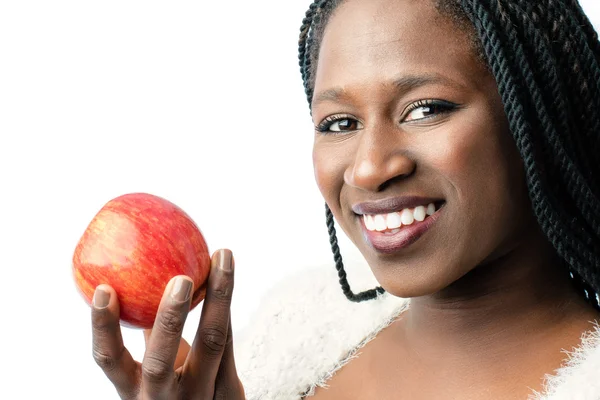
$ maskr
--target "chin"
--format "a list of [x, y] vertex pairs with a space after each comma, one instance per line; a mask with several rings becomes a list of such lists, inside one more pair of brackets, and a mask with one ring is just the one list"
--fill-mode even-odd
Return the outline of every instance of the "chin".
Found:
[[390, 261], [383, 262], [379, 261], [370, 261], [369, 264], [374, 275], [379, 284], [384, 289], [390, 294], [397, 297], [406, 298], [415, 298], [425, 296], [433, 295], [449, 287], [459, 280], [469, 272], [469, 268], [465, 270], [461, 265], [466, 265], [463, 263], [458, 263], [446, 262], [442, 263], [423, 260], [419, 262], [410, 263], [397, 261], [393, 263]]
[[408, 282], [408, 284], [399, 283], [397, 280], [393, 282], [380, 282], [380, 285], [391, 295], [401, 298], [415, 298], [434, 295], [452, 284], [452, 282], [441, 284], [433, 284], [431, 281], [424, 284], [420, 284], [416, 282]]

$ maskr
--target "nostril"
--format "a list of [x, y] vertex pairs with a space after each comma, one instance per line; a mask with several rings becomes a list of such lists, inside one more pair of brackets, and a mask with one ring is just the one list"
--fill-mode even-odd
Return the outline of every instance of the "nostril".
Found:
[[346, 169], [344, 175], [345, 182], [350, 186], [365, 190], [376, 192], [384, 190], [396, 181], [403, 180], [413, 175], [416, 170], [416, 163], [412, 159], [401, 153], [392, 151], [384, 155], [381, 151], [371, 151], [367, 154], [360, 154], [356, 156], [355, 162]]
[[379, 186], [379, 191], [383, 191], [394, 184], [404, 180], [413, 174], [404, 174], [402, 175], [397, 175], [389, 179]]

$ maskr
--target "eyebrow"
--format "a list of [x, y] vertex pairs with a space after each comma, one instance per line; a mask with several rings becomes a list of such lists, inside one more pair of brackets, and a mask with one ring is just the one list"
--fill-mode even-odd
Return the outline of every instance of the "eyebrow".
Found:
[[[402, 93], [406, 93], [423, 86], [434, 84], [444, 84], [455, 87], [461, 87], [460, 84], [440, 75], [434, 74], [429, 75], [408, 75], [394, 80], [392, 84]], [[314, 96], [313, 106], [325, 101], [336, 102], [342, 98], [348, 96], [347, 91], [340, 87], [333, 88], [323, 91]]]

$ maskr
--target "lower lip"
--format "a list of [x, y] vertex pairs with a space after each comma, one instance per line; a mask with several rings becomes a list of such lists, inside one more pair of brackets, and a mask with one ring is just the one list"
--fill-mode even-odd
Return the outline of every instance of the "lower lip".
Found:
[[401, 227], [399, 231], [395, 233], [372, 231], [367, 230], [362, 216], [360, 217], [364, 235], [368, 243], [377, 251], [388, 254], [396, 252], [408, 247], [422, 237], [433, 225], [437, 220], [444, 207], [442, 207], [433, 214], [421, 222], [415, 222], [408, 226]]

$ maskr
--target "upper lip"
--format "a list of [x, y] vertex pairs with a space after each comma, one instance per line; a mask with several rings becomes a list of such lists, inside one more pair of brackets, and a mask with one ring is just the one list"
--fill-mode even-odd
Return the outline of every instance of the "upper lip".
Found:
[[352, 206], [352, 210], [357, 214], [362, 215], [367, 215], [386, 214], [399, 211], [408, 208], [414, 208], [421, 205], [426, 206], [431, 203], [439, 203], [441, 199], [430, 198], [414, 196], [405, 196], [401, 197], [395, 197], [372, 201], [357, 203]]

